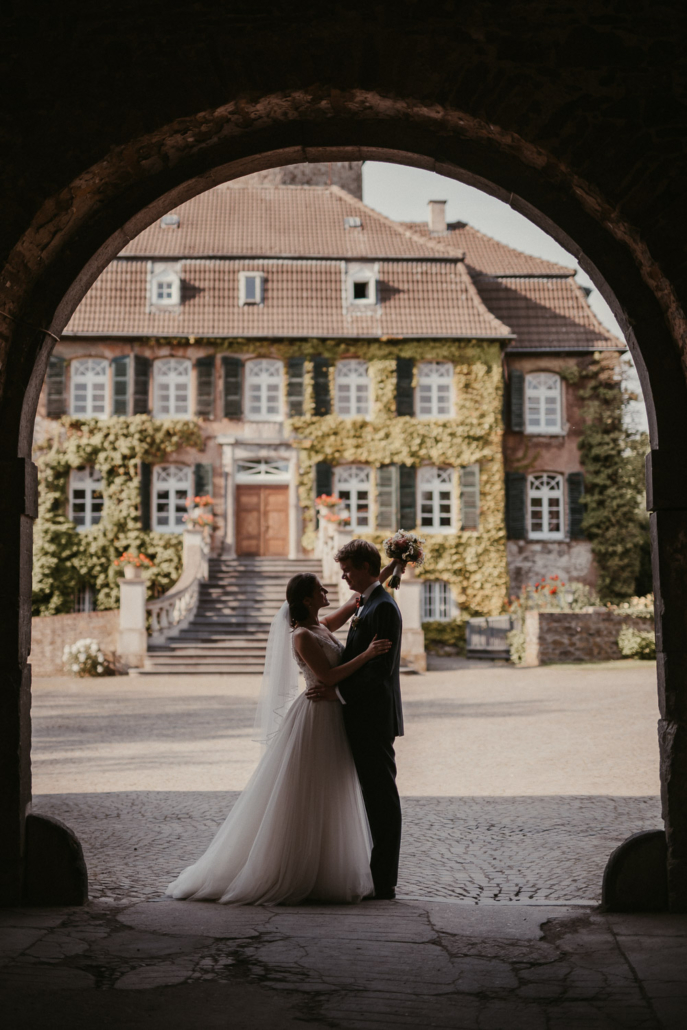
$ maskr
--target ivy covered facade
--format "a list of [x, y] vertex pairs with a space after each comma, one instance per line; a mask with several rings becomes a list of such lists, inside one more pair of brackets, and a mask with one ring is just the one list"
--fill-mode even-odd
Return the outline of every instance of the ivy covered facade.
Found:
[[166, 590], [179, 573], [180, 537], [188, 497], [209, 493], [215, 501], [215, 553], [299, 558], [315, 548], [316, 496], [333, 493], [344, 501], [354, 533], [379, 543], [396, 528], [416, 529], [427, 541], [425, 620], [450, 621], [458, 612], [496, 614], [524, 578], [557, 573], [594, 584], [599, 574], [585, 528], [585, 477], [578, 447], [584, 428], [581, 376], [599, 360], [606, 371], [617, 363], [622, 345], [597, 323], [570, 270], [514, 252], [461, 224], [446, 225], [441, 207], [433, 209], [431, 226], [393, 224], [338, 187], [259, 187], [239, 184], [214, 190], [182, 206], [142, 233], [104, 273], [83, 301], [52, 356], [40, 406], [35, 452], [41, 475], [41, 511], [36, 534], [34, 609], [39, 615], [118, 603], [113, 559], [123, 550], [140, 549], [155, 560], [154, 589]]

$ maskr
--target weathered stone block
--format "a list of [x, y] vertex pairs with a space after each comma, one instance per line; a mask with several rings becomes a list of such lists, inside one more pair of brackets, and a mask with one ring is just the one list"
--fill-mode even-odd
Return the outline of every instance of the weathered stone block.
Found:
[[24, 894], [23, 903], [30, 906], [64, 906], [85, 904], [88, 898], [88, 888], [87, 871], [81, 845], [73, 832], [58, 820], [51, 817], [29, 814], [26, 819]]
[[607, 912], [648, 912], [667, 911], [668, 903], [667, 849], [664, 829], [633, 834], [612, 852], [604, 872], [602, 891], [602, 906]]

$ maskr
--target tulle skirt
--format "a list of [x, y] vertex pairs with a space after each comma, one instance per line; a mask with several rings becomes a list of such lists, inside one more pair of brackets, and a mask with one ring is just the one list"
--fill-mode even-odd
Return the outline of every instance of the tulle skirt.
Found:
[[173, 897], [233, 904], [297, 904], [305, 900], [339, 903], [356, 902], [374, 890], [370, 870], [371, 839], [360, 788], [343, 723], [341, 705], [327, 702], [311, 703], [303, 692], [294, 702], [247, 785], [202, 858], [181, 873], [165, 892]]

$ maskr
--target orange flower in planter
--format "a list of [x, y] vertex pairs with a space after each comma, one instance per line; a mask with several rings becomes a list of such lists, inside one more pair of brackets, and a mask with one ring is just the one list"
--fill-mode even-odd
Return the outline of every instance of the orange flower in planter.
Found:
[[130, 565], [138, 568], [145, 567], [154, 568], [154, 562], [143, 553], [136, 554], [132, 552], [124, 552], [119, 558], [115, 559], [113, 563], [115, 567]]

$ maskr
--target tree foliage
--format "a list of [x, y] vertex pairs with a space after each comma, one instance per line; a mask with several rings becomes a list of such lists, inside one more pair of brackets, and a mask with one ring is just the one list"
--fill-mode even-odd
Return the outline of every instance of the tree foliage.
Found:
[[580, 457], [585, 473], [585, 510], [583, 529], [590, 541], [599, 572], [598, 589], [602, 601], [618, 601], [632, 596], [636, 591], [646, 530], [641, 506], [644, 494], [644, 478], [643, 461], [648, 445], [646, 434], [633, 434], [625, 425], [624, 411], [630, 397], [622, 390], [622, 382], [615, 362], [607, 356], [596, 355], [580, 372], [586, 384], [580, 390], [584, 426], [579, 445]]

